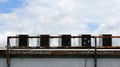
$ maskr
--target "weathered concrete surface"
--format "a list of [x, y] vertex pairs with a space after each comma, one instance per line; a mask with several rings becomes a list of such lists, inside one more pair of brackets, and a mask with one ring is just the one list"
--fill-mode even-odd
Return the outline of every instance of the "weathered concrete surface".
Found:
[[[87, 59], [83, 58], [12, 58], [11, 61], [11, 67], [86, 67], [84, 66], [89, 67], [94, 67], [94, 60], [91, 58], [85, 58]], [[98, 58], [98, 64], [97, 62], [98, 66], [99, 67], [119, 67], [120, 65], [120, 58]], [[0, 58], [0, 67], [7, 67], [6, 62], [6, 58]]]

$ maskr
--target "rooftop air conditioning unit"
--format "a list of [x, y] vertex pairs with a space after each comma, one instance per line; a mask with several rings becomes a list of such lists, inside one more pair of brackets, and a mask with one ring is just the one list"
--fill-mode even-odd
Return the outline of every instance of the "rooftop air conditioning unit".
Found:
[[69, 34], [63, 34], [59, 36], [62, 38], [59, 38], [59, 45], [64, 47], [65, 46], [71, 46], [71, 35]]
[[[99, 46], [112, 46], [112, 38], [99, 38]], [[100, 34], [100, 36], [103, 36], [108, 37], [113, 35], [110, 34]]]
[[91, 35], [89, 34], [83, 34], [82, 34], [80, 39], [79, 37], [79, 41], [81, 44], [81, 46], [87, 46], [87, 47], [91, 46]]
[[28, 47], [29, 45], [29, 38], [28, 37], [30, 36], [26, 35], [22, 35], [24, 34], [20, 35], [22, 34], [16, 36], [20, 37], [16, 39], [16, 46], [21, 47]]
[[37, 46], [46, 47], [50, 47], [50, 35], [49, 35], [43, 34], [45, 35], [38, 35], [41, 37], [37, 39]]

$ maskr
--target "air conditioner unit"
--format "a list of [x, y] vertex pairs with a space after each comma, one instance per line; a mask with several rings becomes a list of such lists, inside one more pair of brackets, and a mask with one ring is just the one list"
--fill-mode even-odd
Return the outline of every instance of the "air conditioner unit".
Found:
[[82, 34], [81, 37], [81, 45], [84, 46], [91, 46], [91, 35], [89, 34]]
[[59, 40], [59, 45], [62, 46], [71, 46], [71, 35], [69, 34], [62, 34], [61, 36], [60, 34], [61, 38]]
[[16, 36], [20, 37], [16, 39], [16, 46], [21, 47], [28, 47], [29, 45], [29, 38], [28, 37], [30, 36], [21, 34]]
[[[99, 38], [99, 46], [112, 46], [112, 38]], [[109, 34], [100, 34], [100, 36], [104, 36], [107, 37], [108, 35], [108, 37], [113, 35]]]
[[38, 35], [41, 37], [37, 39], [37, 46], [46, 47], [50, 47], [50, 35], [42, 34], [44, 35]]

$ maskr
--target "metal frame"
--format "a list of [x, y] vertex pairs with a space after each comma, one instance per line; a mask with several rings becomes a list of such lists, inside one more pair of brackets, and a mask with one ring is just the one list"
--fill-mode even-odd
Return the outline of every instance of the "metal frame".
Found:
[[[7, 54], [6, 55], [7, 57], [6, 58], [7, 67], [10, 67], [10, 55], [11, 53], [10, 53], [10, 49], [88, 49], [89, 48], [89, 49], [94, 49], [94, 67], [97, 67], [97, 49], [120, 49], [120, 47], [112, 47], [110, 46], [110, 47], [97, 47], [97, 38], [120, 38], [120, 36], [91, 36], [91, 38], [94, 38], [95, 39], [95, 47], [54, 47], [54, 48], [53, 47], [11, 47], [11, 45], [10, 45], [10, 40], [11, 38], [20, 38], [18, 36], [9, 36], [7, 37]], [[28, 38], [40, 38], [40, 36], [29, 36]], [[61, 38], [61, 36], [50, 36], [50, 38]], [[81, 36], [71, 36], [71, 38], [81, 38]], [[53, 54], [55, 54], [53, 53]], [[56, 51], [57, 52], [57, 51]], [[57, 53], [56, 53], [57, 54]], [[58, 54], [59, 54], [59, 53]]]

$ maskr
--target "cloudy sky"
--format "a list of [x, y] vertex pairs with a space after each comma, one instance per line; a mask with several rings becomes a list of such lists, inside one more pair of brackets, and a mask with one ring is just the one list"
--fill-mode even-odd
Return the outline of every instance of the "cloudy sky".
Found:
[[31, 35], [44, 34], [44, 33], [47, 34], [55, 35], [68, 33], [74, 35], [83, 34], [83, 33], [87, 34], [89, 33], [93, 35], [97, 35], [105, 33], [110, 33], [114, 35], [120, 35], [120, 25], [119, 27], [120, 21], [120, 0], [0, 0], [0, 45], [5, 45], [6, 39], [7, 36], [19, 34], [23, 33], [26, 34], [26, 33]]

